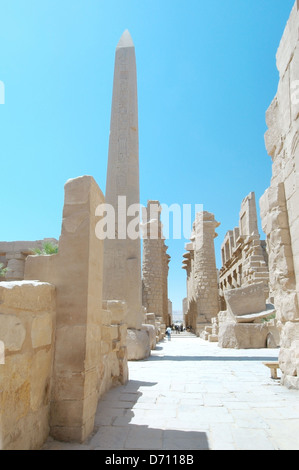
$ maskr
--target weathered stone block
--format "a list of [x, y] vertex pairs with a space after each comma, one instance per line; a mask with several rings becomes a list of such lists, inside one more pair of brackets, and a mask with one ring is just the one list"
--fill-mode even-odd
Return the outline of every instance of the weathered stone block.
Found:
[[51, 350], [42, 349], [35, 353], [32, 359], [30, 370], [30, 406], [32, 411], [35, 412], [39, 411], [43, 406], [49, 405], [50, 401], [51, 386], [52, 372], [52, 363], [53, 359]]
[[145, 330], [139, 330], [127, 329], [127, 342], [128, 360], [140, 360], [149, 357], [151, 351], [150, 346], [149, 333]]
[[269, 330], [266, 325], [258, 324], [250, 324], [228, 323], [221, 323], [219, 326], [218, 343], [219, 347], [225, 348], [244, 349], [251, 349], [266, 348], [267, 344], [267, 337]]
[[26, 310], [33, 312], [39, 311], [39, 312], [51, 310], [55, 310], [55, 287], [46, 282], [40, 282], [32, 280], [28, 281], [0, 282], [0, 304], [9, 305], [11, 309]]
[[105, 303], [107, 304], [107, 308], [111, 313], [111, 322], [109, 323], [116, 324], [120, 324], [125, 322], [125, 320], [127, 313], [127, 306], [126, 302], [122, 301], [114, 300], [109, 300]]
[[226, 290], [224, 294], [228, 309], [233, 315], [238, 316], [261, 312], [266, 310], [266, 305], [264, 289], [264, 283], [260, 283], [258, 284], [254, 284], [244, 287]]
[[153, 350], [156, 348], [156, 329], [154, 325], [147, 324], [143, 324], [142, 327], [143, 330], [147, 331], [148, 335], [149, 335], [150, 349]]
[[111, 320], [111, 311], [105, 309], [101, 310], [101, 323], [104, 325], [111, 325], [112, 321]]
[[45, 313], [34, 318], [32, 322], [31, 333], [32, 347], [35, 348], [52, 344], [53, 338], [53, 324], [52, 313]]
[[0, 314], [0, 340], [4, 343], [6, 351], [20, 351], [24, 343], [26, 335], [26, 326], [18, 316], [14, 315]]

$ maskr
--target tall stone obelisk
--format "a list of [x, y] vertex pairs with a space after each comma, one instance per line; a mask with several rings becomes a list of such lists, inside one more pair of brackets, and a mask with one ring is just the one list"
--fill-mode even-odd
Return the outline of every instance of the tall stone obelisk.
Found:
[[126, 227], [136, 218], [137, 214], [126, 215], [130, 205], [140, 203], [139, 186], [139, 149], [138, 126], [137, 83], [135, 48], [130, 34], [127, 29], [123, 34], [116, 48], [110, 131], [108, 163], [105, 201], [115, 208], [115, 239], [108, 238], [104, 242], [104, 264], [103, 299], [125, 301], [127, 305], [126, 321], [128, 328], [140, 330], [142, 325], [142, 292], [141, 269], [141, 245], [139, 236], [135, 239], [131, 239], [126, 232]]

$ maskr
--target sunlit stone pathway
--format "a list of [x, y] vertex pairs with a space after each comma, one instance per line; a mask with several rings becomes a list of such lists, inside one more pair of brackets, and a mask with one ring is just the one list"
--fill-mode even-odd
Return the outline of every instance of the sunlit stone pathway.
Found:
[[217, 343], [210, 343], [187, 333], [178, 335], [174, 333], [170, 342], [166, 340], [158, 344], [157, 348], [147, 360], [129, 363], [130, 379], [128, 383], [108, 392], [99, 403], [93, 435], [83, 444], [65, 444], [49, 440], [43, 448], [51, 450], [69, 449], [96, 450], [243, 450], [299, 450], [299, 392], [282, 387], [279, 380], [270, 379], [270, 370], [263, 365], [263, 361], [278, 360], [278, 349], [238, 350], [219, 348]]

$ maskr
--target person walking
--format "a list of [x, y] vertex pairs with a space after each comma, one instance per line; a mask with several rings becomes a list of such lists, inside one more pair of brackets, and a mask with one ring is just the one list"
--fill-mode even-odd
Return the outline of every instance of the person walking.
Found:
[[168, 341], [172, 340], [171, 339], [171, 329], [169, 325], [166, 330], [167, 338], [168, 336]]

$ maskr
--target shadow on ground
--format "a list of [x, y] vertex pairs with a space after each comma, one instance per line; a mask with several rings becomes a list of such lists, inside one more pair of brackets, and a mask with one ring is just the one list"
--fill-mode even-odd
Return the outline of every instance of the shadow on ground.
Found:
[[99, 402], [95, 422], [95, 428], [93, 434], [84, 444], [85, 449], [104, 450], [164, 450], [209, 450], [209, 443], [205, 432], [187, 431], [172, 429], [162, 429], [150, 427], [146, 425], [136, 424], [133, 421], [135, 416], [134, 407], [143, 394], [140, 388], [155, 386], [157, 384], [153, 382], [136, 381], [132, 380], [125, 385], [109, 391]]
[[239, 361], [237, 362], [248, 361], [254, 362], [258, 361], [260, 362], [267, 361], [277, 361], [277, 356], [254, 356], [250, 357], [244, 356], [240, 356], [236, 357], [232, 356], [183, 356], [177, 356], [157, 355], [155, 356], [153, 355], [143, 361], [183, 361], [212, 361], [216, 362], [221, 361], [227, 362], [232, 361]]

